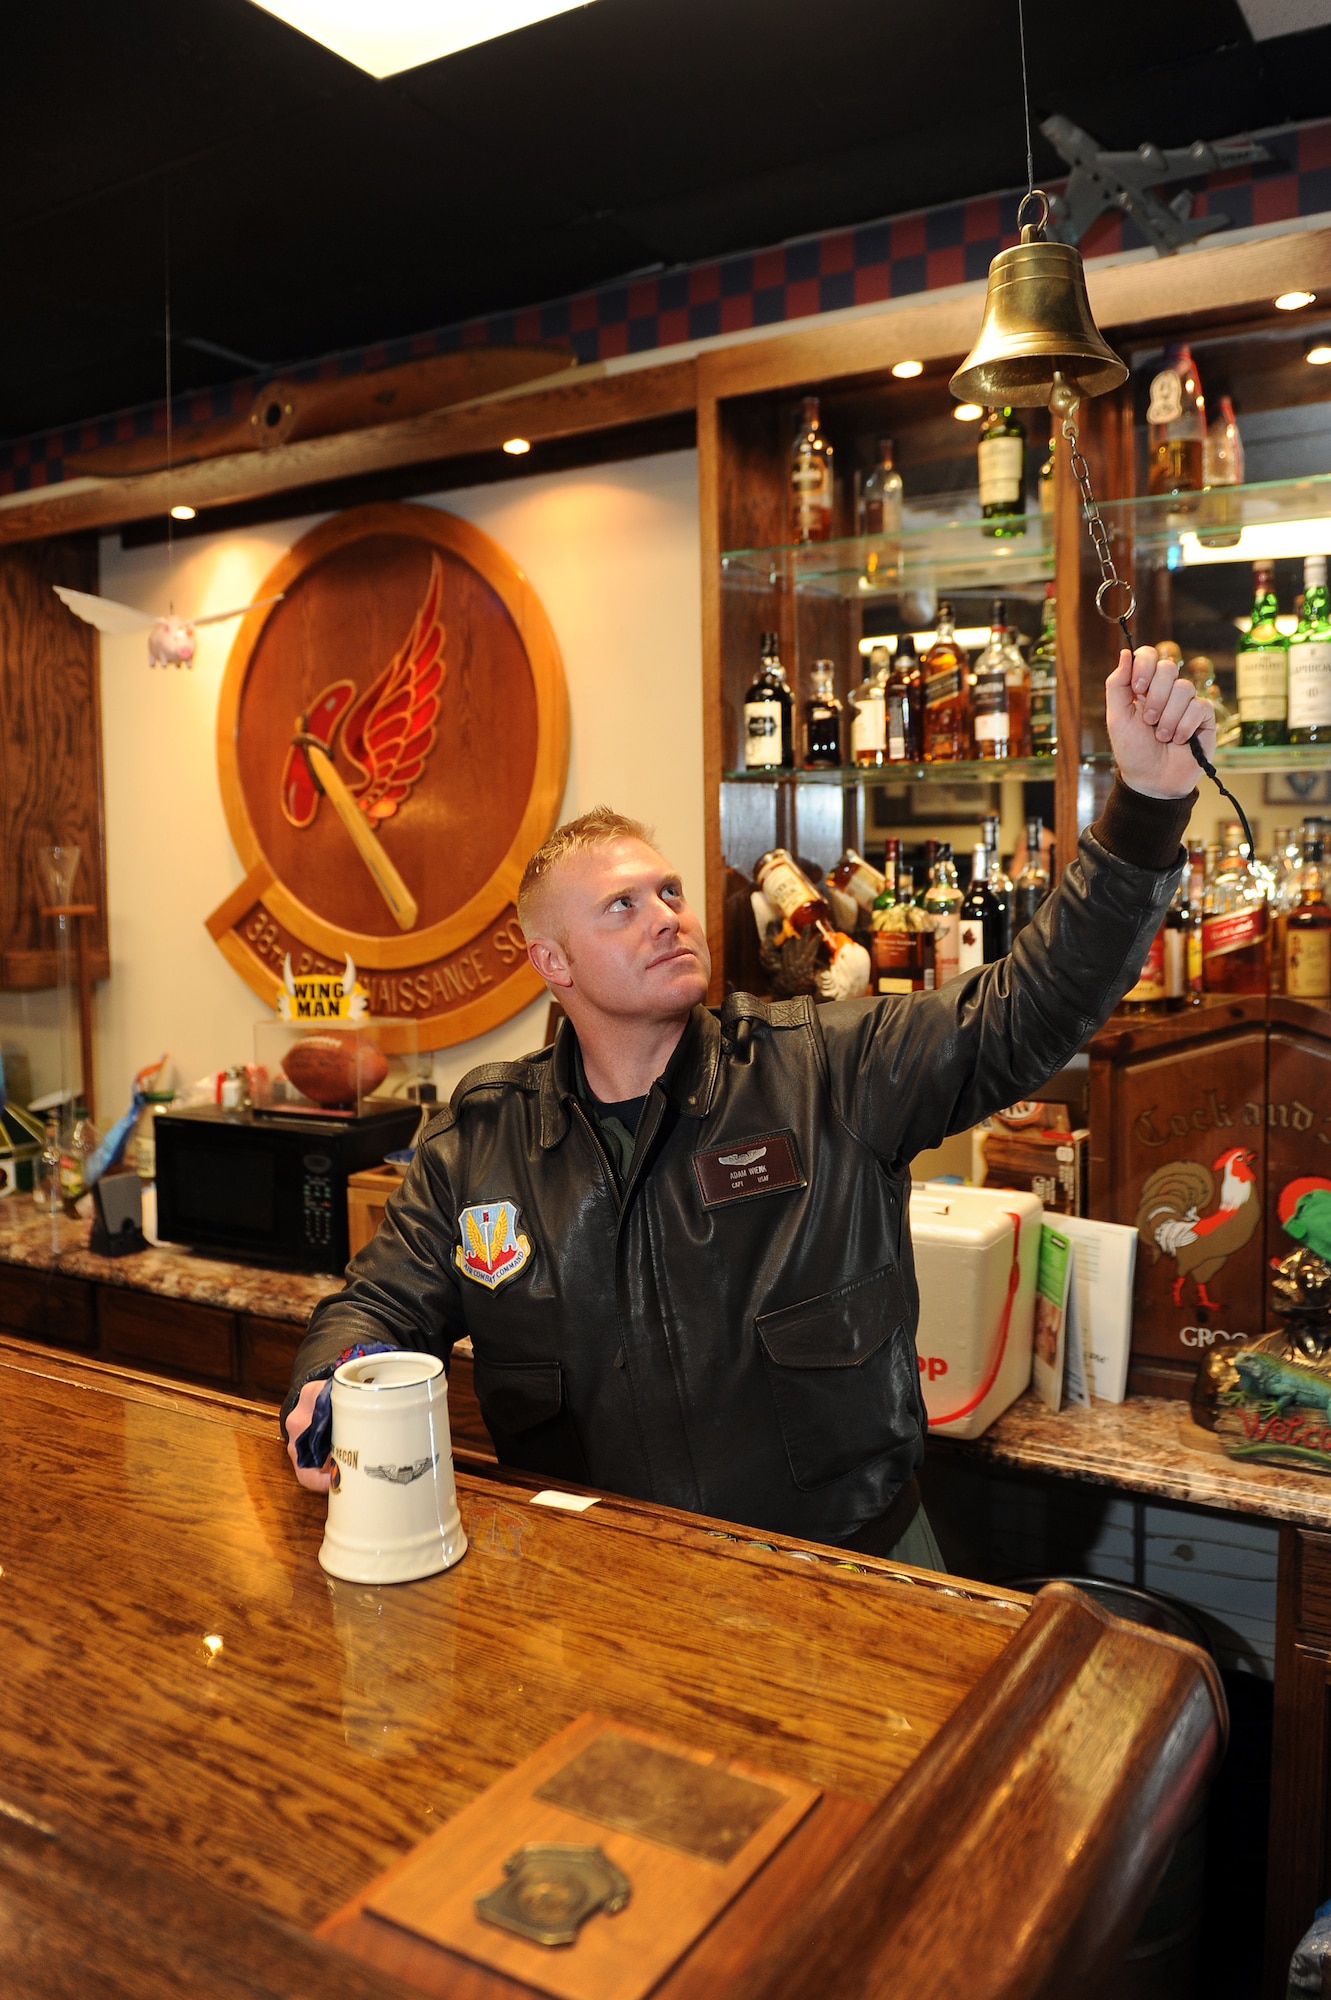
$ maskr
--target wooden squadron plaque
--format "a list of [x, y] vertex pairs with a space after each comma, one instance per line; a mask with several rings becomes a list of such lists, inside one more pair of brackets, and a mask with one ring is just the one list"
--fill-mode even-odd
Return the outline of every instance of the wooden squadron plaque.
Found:
[[387, 503], [348, 510], [303, 536], [254, 594], [281, 599], [248, 615], [231, 650], [219, 703], [218, 760], [224, 810], [246, 878], [206, 921], [223, 954], [267, 1004], [276, 1005], [288, 957], [294, 975], [340, 971], [351, 954], [377, 1018], [413, 1023], [418, 1047], [444, 1047], [472, 1038], [516, 1014], [543, 989], [526, 958], [514, 901], [525, 862], [554, 825], [564, 788], [568, 749], [567, 692], [558, 647], [542, 606], [522, 572], [489, 536], [456, 517], [426, 506]]

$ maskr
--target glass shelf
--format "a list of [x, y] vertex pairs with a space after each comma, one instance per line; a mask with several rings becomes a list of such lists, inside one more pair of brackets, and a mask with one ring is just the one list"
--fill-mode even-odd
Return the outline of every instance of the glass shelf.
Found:
[[[749, 785], [796, 781], [802, 784], [841, 787], [892, 784], [907, 780], [943, 784], [996, 782], [1004, 778], [1053, 782], [1056, 760], [1052, 757], [1016, 759], [993, 759], [930, 763], [894, 763], [881, 766], [828, 769], [759, 771], [734, 770], [724, 773], [724, 782]], [[1331, 744], [1218, 749], [1214, 762], [1221, 771], [1257, 774], [1331, 769]], [[1085, 753], [1079, 761], [1081, 770], [1112, 769], [1113, 758], [1108, 749]]]
[[985, 531], [996, 524], [981, 522], [976, 495], [966, 495], [948, 512], [906, 524], [897, 535], [857, 536], [824, 542], [730, 550], [721, 553], [722, 582], [764, 589], [780, 585], [812, 594], [859, 600], [865, 604], [911, 591], [985, 591], [1039, 597], [1054, 572], [1053, 520], [1038, 513], [998, 519], [997, 525], [1024, 523], [1024, 533], [1008, 538]]
[[1229, 561], [1246, 561], [1331, 552], [1331, 473], [1209, 490], [1185, 496], [1145, 496], [1102, 504], [1100, 511], [1116, 543], [1131, 541], [1137, 555], [1158, 552], [1170, 569]]

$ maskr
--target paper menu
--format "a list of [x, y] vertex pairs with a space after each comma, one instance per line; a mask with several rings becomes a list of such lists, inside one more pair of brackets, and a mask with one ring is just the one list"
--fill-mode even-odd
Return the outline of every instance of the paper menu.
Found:
[[1084, 1404], [1091, 1397], [1122, 1403], [1126, 1394], [1132, 1321], [1132, 1299], [1137, 1236], [1135, 1227], [1060, 1215], [1058, 1229], [1072, 1240], [1074, 1270], [1067, 1317], [1065, 1380], [1067, 1401]]
[[1060, 1407], [1063, 1387], [1067, 1312], [1073, 1269], [1073, 1247], [1068, 1235], [1046, 1222], [1042, 1225], [1035, 1300], [1032, 1382], [1037, 1393], [1055, 1414]]

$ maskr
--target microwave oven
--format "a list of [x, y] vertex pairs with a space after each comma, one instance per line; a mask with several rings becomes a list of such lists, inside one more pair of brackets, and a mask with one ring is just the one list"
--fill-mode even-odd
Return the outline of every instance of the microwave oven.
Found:
[[393, 1103], [342, 1122], [293, 1115], [258, 1117], [253, 1111], [208, 1105], [158, 1113], [155, 1122], [158, 1238], [220, 1256], [340, 1275], [348, 1260], [347, 1179], [350, 1174], [381, 1163], [387, 1153], [409, 1145], [422, 1114], [416, 1103]]

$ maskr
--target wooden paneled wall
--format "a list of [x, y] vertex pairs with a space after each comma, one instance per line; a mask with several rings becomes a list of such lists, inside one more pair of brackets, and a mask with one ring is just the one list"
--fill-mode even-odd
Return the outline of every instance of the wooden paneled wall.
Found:
[[45, 895], [37, 857], [42, 846], [77, 844], [83, 852], [72, 893], [76, 902], [95, 903], [99, 914], [88, 921], [91, 971], [96, 980], [109, 976], [101, 761], [98, 634], [74, 618], [52, 591], [54, 582], [95, 593], [99, 585], [96, 537], [84, 534], [0, 550], [0, 988], [36, 988], [52, 986], [58, 978], [53, 923], [40, 914]]

